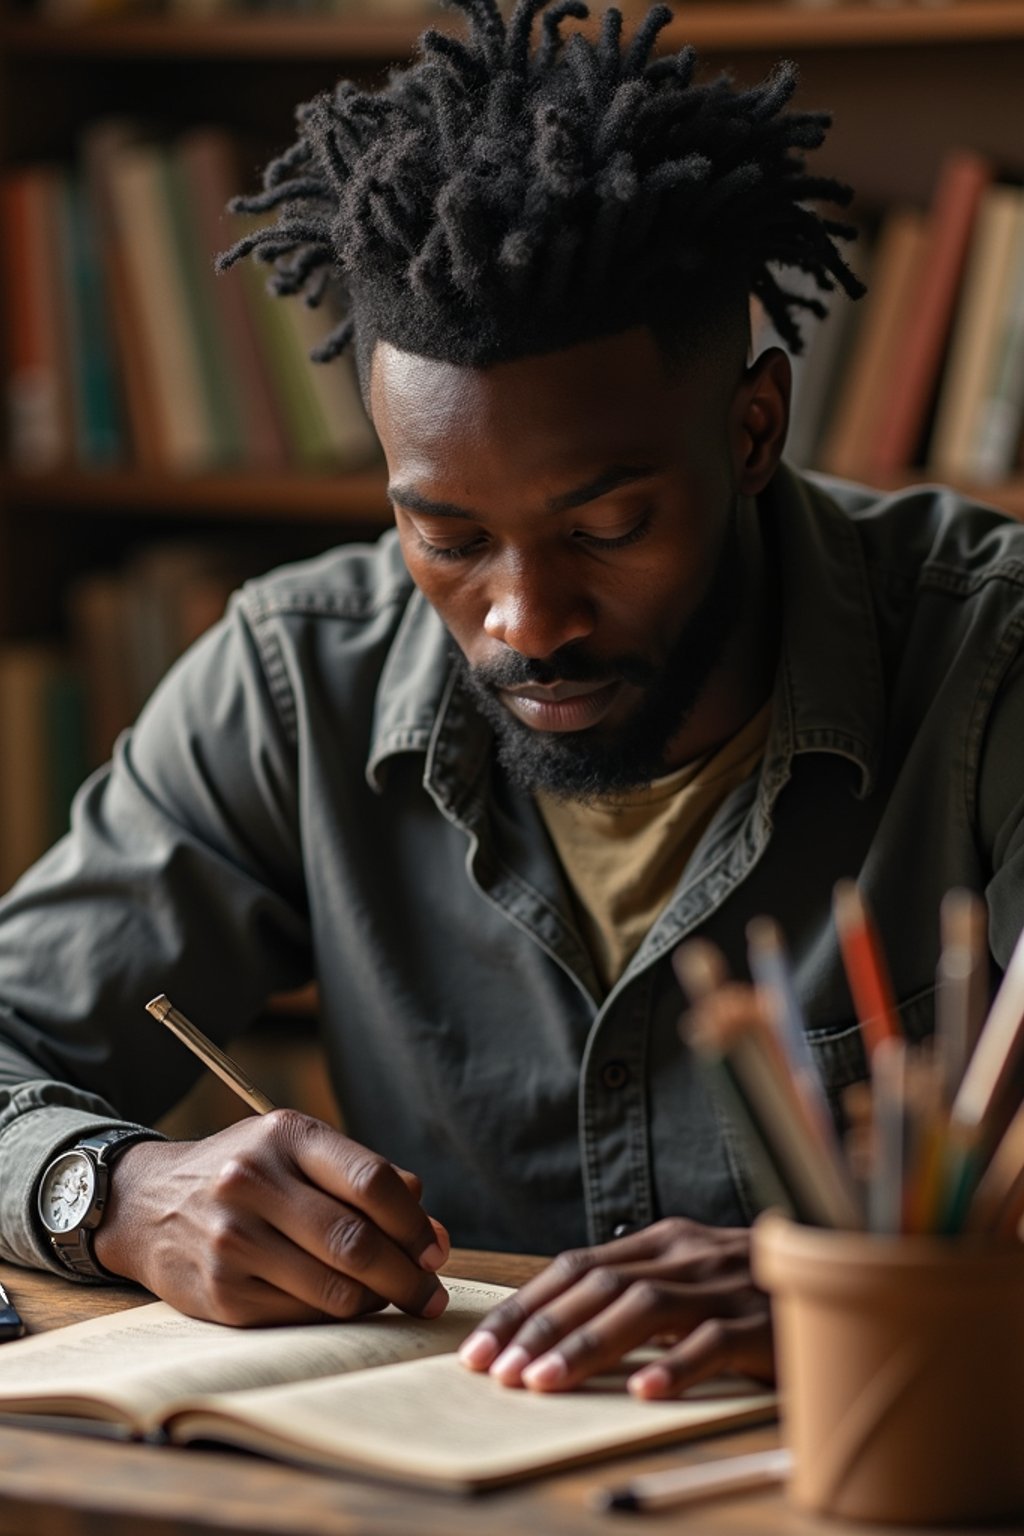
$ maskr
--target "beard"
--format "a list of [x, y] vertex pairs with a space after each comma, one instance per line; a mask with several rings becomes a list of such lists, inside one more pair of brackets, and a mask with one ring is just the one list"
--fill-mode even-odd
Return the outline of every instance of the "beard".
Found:
[[[659, 665], [643, 657], [595, 658], [572, 642], [545, 660], [530, 659], [511, 651], [496, 661], [473, 669], [456, 647], [455, 658], [463, 687], [495, 733], [497, 761], [512, 785], [531, 794], [539, 790], [563, 799], [591, 800], [635, 791], [671, 770], [665, 759], [669, 744], [691, 714], [739, 619], [742, 585], [738, 515], [733, 510], [707, 592]], [[616, 729], [553, 733], [536, 730], [517, 720], [500, 700], [502, 688], [570, 682], [609, 682], [622, 680], [642, 690], [642, 695], [630, 718]]]

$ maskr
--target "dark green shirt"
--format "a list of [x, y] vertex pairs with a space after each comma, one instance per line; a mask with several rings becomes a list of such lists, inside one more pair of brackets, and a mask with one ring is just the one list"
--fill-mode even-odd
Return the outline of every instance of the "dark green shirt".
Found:
[[737, 974], [744, 974], [744, 925], [753, 914], [774, 914], [789, 939], [816, 1056], [832, 1092], [863, 1074], [863, 1056], [829, 914], [832, 886], [841, 875], [859, 878], [879, 919], [908, 1033], [930, 1030], [940, 897], [954, 883], [982, 890], [990, 904], [993, 963], [1004, 967], [1024, 917], [1024, 528], [930, 487], [892, 496], [779, 471], [761, 509], [781, 580], [783, 623], [771, 732], [761, 770], [724, 801], [688, 864], [673, 898], [610, 993], [603, 997], [536, 807], [495, 772], [490, 733], [454, 680], [445, 631], [407, 576], [393, 535], [279, 571], [243, 589], [224, 620], [179, 663], [75, 803], [72, 831], [0, 903], [0, 1253], [27, 1263], [51, 1263], [32, 1219], [34, 1186], [48, 1158], [88, 1127], [153, 1120], [187, 1088], [197, 1065], [143, 1010], [146, 999], [163, 990], [221, 1042], [244, 1029], [271, 992], [317, 978], [325, 1048], [349, 1132], [425, 1178], [425, 1204], [463, 1244], [550, 1252], [676, 1212], [714, 1224], [746, 1220], [755, 1210], [742, 1169], [676, 1028], [681, 1002], [668, 957], [680, 938], [699, 931], [721, 944]]

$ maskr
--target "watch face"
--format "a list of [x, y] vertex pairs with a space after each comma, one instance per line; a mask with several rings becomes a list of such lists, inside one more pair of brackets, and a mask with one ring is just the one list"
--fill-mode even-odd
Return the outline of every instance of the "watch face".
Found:
[[53, 1233], [65, 1232], [78, 1227], [91, 1208], [96, 1188], [96, 1176], [92, 1161], [83, 1152], [72, 1150], [59, 1157], [47, 1170], [40, 1190], [39, 1201], [40, 1216], [46, 1228]]

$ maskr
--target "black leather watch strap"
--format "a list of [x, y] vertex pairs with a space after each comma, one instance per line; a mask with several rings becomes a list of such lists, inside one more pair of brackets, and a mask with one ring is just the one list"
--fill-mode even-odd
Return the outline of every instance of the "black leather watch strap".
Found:
[[80, 1152], [92, 1159], [96, 1172], [96, 1194], [90, 1211], [84, 1222], [67, 1232], [49, 1234], [52, 1249], [65, 1267], [80, 1277], [123, 1282], [123, 1278], [105, 1269], [96, 1259], [92, 1249], [92, 1234], [101, 1221], [108, 1196], [110, 1168], [120, 1154], [131, 1146], [145, 1140], [162, 1140], [160, 1133], [141, 1127], [118, 1127], [83, 1138], [66, 1150]]

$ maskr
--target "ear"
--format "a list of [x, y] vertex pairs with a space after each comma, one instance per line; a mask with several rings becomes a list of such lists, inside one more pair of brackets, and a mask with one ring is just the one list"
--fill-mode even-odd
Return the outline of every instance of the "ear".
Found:
[[769, 482], [782, 455], [788, 427], [792, 377], [789, 356], [778, 347], [766, 350], [745, 370], [734, 397], [731, 427], [731, 439], [737, 491], [745, 496], [756, 496]]

